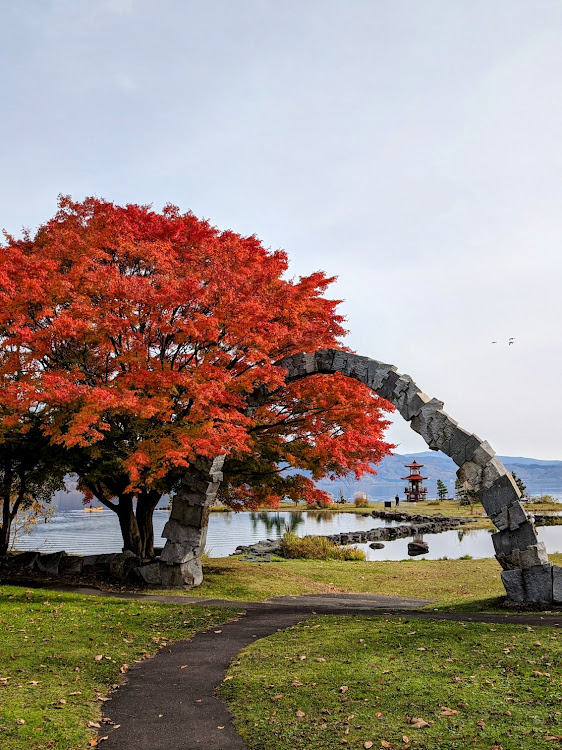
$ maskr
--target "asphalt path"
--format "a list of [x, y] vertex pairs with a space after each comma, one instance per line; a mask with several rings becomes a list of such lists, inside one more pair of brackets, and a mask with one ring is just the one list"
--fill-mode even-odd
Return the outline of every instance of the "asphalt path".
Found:
[[[562, 626], [562, 613], [555, 615], [499, 613], [442, 613], [416, 609], [430, 603], [425, 600], [371, 595], [332, 594], [291, 597], [278, 597], [263, 603], [246, 603], [181, 596], [146, 596], [138, 598], [155, 600], [239, 608], [238, 618], [211, 630], [197, 633], [191, 640], [174, 643], [160, 650], [156, 656], [132, 667], [123, 686], [114, 691], [110, 701], [104, 702], [104, 717], [113, 723], [105, 723], [99, 737], [107, 737], [100, 746], [107, 750], [236, 750], [247, 750], [246, 746], [237, 733], [226, 705], [214, 695], [223, 680], [230, 664], [244, 648], [255, 641], [316, 615], [354, 615], [384, 617], [400, 617], [512, 624]], [[74, 589], [75, 593], [95, 593], [90, 589]]]

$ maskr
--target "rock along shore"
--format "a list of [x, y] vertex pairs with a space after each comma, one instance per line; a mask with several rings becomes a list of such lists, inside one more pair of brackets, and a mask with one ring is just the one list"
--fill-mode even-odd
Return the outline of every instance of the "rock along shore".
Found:
[[[376, 518], [391, 521], [404, 521], [401, 525], [389, 527], [379, 527], [365, 531], [347, 532], [324, 536], [338, 546], [372, 542], [379, 543], [412, 536], [416, 534], [434, 534], [453, 529], [465, 524], [470, 523], [474, 520], [466, 517], [447, 517], [440, 514], [430, 515], [416, 514], [388, 511], [373, 511], [371, 515]], [[266, 539], [251, 545], [239, 545], [232, 555], [244, 555], [246, 561], [254, 562], [267, 562], [272, 560], [272, 555], [279, 555], [281, 548], [280, 540]]]

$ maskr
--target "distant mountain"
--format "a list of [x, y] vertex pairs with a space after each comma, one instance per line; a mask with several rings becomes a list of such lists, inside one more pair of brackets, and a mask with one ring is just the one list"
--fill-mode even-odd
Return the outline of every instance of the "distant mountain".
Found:
[[[438, 451], [426, 451], [410, 454], [395, 454], [385, 457], [376, 468], [377, 474], [365, 476], [359, 482], [352, 476], [333, 481], [326, 479], [317, 482], [318, 486], [338, 497], [340, 492], [349, 500], [355, 492], [364, 492], [374, 499], [392, 498], [396, 494], [403, 498], [405, 483], [402, 479], [407, 473], [405, 466], [415, 460], [423, 466], [423, 475], [427, 477], [428, 497], [436, 497], [436, 483], [439, 478], [445, 483], [453, 497], [457, 466], [449, 457]], [[508, 470], [515, 473], [523, 481], [531, 495], [544, 494], [562, 494], [562, 461], [551, 461], [522, 457], [498, 456]], [[70, 476], [66, 478], [66, 491], [56, 492], [51, 502], [62, 510], [79, 509], [83, 508], [82, 495], [76, 488], [77, 480]], [[163, 505], [170, 502], [166, 495], [159, 504]]]
[[[375, 467], [377, 474], [365, 476], [357, 482], [353, 477], [335, 481], [323, 480], [316, 483], [321, 488], [338, 496], [340, 491], [347, 497], [358, 491], [365, 492], [372, 497], [389, 497], [395, 494], [403, 495], [405, 483], [402, 478], [409, 472], [404, 466], [415, 461], [423, 465], [422, 474], [428, 477], [426, 484], [430, 496], [436, 496], [436, 479], [441, 479], [453, 494], [457, 468], [451, 458], [438, 451], [425, 451], [411, 454], [395, 454], [385, 457], [381, 463]], [[562, 493], [562, 461], [550, 461], [521, 457], [498, 456], [508, 470], [515, 473], [524, 483], [531, 495], [554, 492]]]

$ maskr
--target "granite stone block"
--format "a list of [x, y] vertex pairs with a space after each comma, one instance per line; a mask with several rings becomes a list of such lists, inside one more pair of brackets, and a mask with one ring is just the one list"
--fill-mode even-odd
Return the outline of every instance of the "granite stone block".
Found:
[[510, 555], [515, 549], [523, 550], [538, 543], [536, 532], [529, 520], [522, 524], [514, 531], [507, 529], [502, 530], [492, 535], [492, 540], [494, 545], [495, 553], [498, 554]]

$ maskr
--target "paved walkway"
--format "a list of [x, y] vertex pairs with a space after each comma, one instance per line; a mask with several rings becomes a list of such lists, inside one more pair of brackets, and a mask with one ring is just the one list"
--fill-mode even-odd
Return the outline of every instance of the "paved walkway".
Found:
[[[102, 746], [106, 750], [235, 750], [248, 750], [234, 729], [227, 706], [215, 697], [215, 691], [222, 682], [227, 669], [238, 653], [252, 642], [295, 624], [315, 614], [388, 616], [449, 620], [542, 625], [562, 625], [562, 612], [559, 617], [530, 614], [441, 613], [414, 610], [430, 602], [424, 600], [370, 595], [331, 594], [293, 597], [279, 597], [263, 603], [245, 603], [180, 596], [146, 596], [152, 600], [199, 604], [240, 608], [240, 617], [213, 630], [198, 633], [189, 641], [178, 642], [163, 649], [153, 658], [134, 666], [128, 674], [126, 684], [114, 692], [111, 701], [104, 703], [105, 716], [121, 726], [117, 729], [107, 728], [100, 736], [109, 736]], [[76, 593], [95, 593], [90, 589], [75, 589]]]

